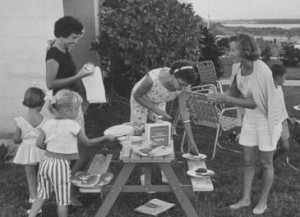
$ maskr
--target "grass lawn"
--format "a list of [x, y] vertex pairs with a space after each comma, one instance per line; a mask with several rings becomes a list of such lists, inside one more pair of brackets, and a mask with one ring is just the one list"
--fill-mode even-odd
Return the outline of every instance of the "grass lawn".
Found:
[[[216, 172], [215, 176], [212, 178], [215, 190], [212, 192], [207, 192], [199, 193], [199, 202], [195, 205], [200, 217], [247, 217], [252, 216], [251, 212], [257, 201], [259, 189], [261, 182], [255, 177], [253, 185], [253, 191], [252, 204], [250, 208], [246, 208], [236, 211], [231, 211], [226, 207], [235, 202], [241, 197], [242, 171], [241, 155], [218, 150], [215, 160], [207, 163], [208, 168]], [[274, 163], [275, 167], [275, 180], [269, 197], [268, 208], [267, 212], [262, 216], [269, 217], [300, 217], [300, 192], [290, 189], [289, 186], [296, 184], [300, 184], [300, 175], [285, 165], [284, 158], [280, 158]], [[28, 200], [28, 193], [25, 175], [22, 167], [10, 164], [0, 165], [0, 173], [2, 178], [0, 180], [0, 217], [15, 217], [26, 216], [26, 211], [29, 207]], [[158, 216], [163, 217], [183, 217], [185, 215], [175, 197], [172, 193], [149, 194], [139, 193], [122, 193], [116, 201], [107, 217], [145, 217], [146, 215], [136, 213], [132, 210], [152, 198], [156, 198], [177, 204], [167, 212]], [[116, 105], [100, 107], [94, 105], [90, 106], [86, 115], [86, 130], [89, 137], [99, 136], [108, 127], [125, 122], [129, 121], [129, 107], [124, 105]], [[95, 215], [101, 204], [101, 198], [99, 194], [80, 194], [80, 199], [85, 205], [84, 207], [70, 210], [70, 217], [90, 217]], [[200, 151], [205, 153], [212, 142], [213, 136], [213, 132], [209, 129], [202, 127], [198, 127], [194, 129], [194, 135]], [[300, 87], [284, 87], [288, 112], [293, 117], [300, 118], [300, 112], [297, 112], [292, 109], [293, 105], [300, 104]], [[290, 158], [294, 165], [300, 168], [300, 147], [295, 140], [291, 142], [292, 150]], [[43, 217], [56, 217], [56, 206], [54, 198], [52, 198], [43, 208]], [[109, 151], [114, 153], [114, 158], [117, 158], [119, 150], [114, 146]], [[177, 150], [180, 143], [180, 137], [175, 137], [175, 145]], [[135, 182], [138, 177], [134, 174], [129, 181]], [[114, 165], [112, 171], [116, 170], [120, 167], [120, 163]], [[226, 134], [225, 133], [221, 141], [228, 142]], [[102, 151], [94, 148], [90, 152], [95, 153]], [[185, 170], [181, 174], [185, 176]]]

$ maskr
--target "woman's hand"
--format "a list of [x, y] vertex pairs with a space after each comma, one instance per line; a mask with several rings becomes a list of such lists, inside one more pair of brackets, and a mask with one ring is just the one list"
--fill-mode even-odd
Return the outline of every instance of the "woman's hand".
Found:
[[95, 65], [93, 63], [89, 62], [89, 63], [84, 64], [82, 68], [80, 70], [77, 75], [81, 77], [82, 78], [90, 75], [94, 73], [94, 71]]
[[197, 144], [190, 144], [189, 147], [189, 153], [193, 155], [198, 155], [199, 153], [199, 151], [196, 145]]
[[228, 102], [228, 98], [227, 94], [217, 93], [210, 93], [212, 94], [208, 94], [207, 97], [208, 101], [210, 101], [216, 103], [224, 103]]
[[158, 115], [161, 115], [163, 120], [169, 121], [173, 119], [172, 118], [168, 113], [165, 113], [167, 112], [162, 110], [160, 114]]

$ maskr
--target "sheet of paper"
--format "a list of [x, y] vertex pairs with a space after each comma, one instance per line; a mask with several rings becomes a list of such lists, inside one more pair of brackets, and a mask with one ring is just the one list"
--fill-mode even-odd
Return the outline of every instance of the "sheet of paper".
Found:
[[99, 67], [97, 66], [96, 66], [92, 75], [85, 77], [82, 80], [86, 90], [87, 99], [89, 103], [104, 103], [108, 102], [106, 100], [105, 90], [102, 77], [102, 73]]
[[152, 199], [146, 203], [136, 208], [134, 211], [139, 212], [146, 214], [157, 216], [159, 214], [169, 209], [175, 205], [175, 204], [170, 203], [157, 199]]

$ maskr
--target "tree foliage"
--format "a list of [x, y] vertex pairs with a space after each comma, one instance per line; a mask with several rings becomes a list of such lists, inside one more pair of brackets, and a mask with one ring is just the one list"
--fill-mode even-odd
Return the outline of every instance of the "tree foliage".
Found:
[[110, 63], [110, 76], [112, 79], [112, 88], [121, 89], [121, 93], [128, 95], [124, 90], [131, 90], [131, 86], [147, 72], [153, 68], [169, 66], [172, 61], [180, 59], [185, 59], [193, 61], [197, 61], [202, 55], [201, 51], [203, 34], [201, 27], [203, 23], [201, 17], [195, 15], [191, 4], [181, 3], [175, 0], [106, 0], [101, 7], [100, 20], [100, 36], [99, 43], [92, 43], [92, 50], [96, 50], [100, 55], [100, 57]]
[[216, 38], [206, 27], [202, 26], [201, 29], [201, 31], [204, 36], [202, 39], [200, 44], [202, 45], [202, 55], [199, 59], [199, 61], [210, 60], [214, 62], [214, 65], [216, 69], [217, 77], [219, 77], [222, 75], [223, 71], [223, 69], [220, 62], [219, 57], [225, 53], [225, 49], [218, 46], [216, 42]]
[[293, 43], [287, 43], [282, 46], [282, 52], [280, 56], [281, 61], [282, 61], [285, 66], [297, 66], [297, 65], [299, 61], [300, 55], [300, 51], [297, 47], [296, 49]]

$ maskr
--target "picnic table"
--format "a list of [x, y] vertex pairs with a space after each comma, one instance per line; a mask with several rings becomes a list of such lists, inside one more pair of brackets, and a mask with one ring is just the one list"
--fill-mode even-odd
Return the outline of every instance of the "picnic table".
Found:
[[[122, 150], [120, 154], [120, 159], [123, 163], [121, 170], [112, 185], [103, 186], [108, 193], [95, 216], [96, 217], [104, 217], [106, 216], [121, 192], [127, 192], [125, 193], [134, 192], [173, 192], [178, 200], [181, 206], [188, 217], [194, 217], [198, 216], [193, 204], [191, 201], [195, 198], [195, 191], [212, 191], [213, 187], [210, 178], [199, 179], [191, 178], [189, 184], [182, 184], [179, 180], [172, 167], [171, 163], [175, 158], [173, 142], [171, 142], [173, 152], [171, 154], [164, 156], [142, 156], [132, 151], [128, 154], [123, 154]], [[138, 166], [144, 167], [145, 179], [145, 183], [142, 185], [125, 185], [133, 170]], [[154, 164], [159, 166], [159, 167], [164, 174], [168, 182], [167, 184], [161, 185], [155, 185], [151, 184], [151, 178], [152, 174], [151, 169], [154, 165]], [[206, 167], [204, 161], [197, 161], [200, 163], [195, 163], [196, 161], [192, 162], [188, 162], [188, 167], [193, 168]], [[186, 172], [182, 171], [181, 177]]]

